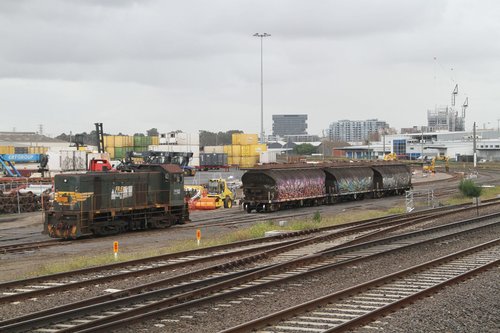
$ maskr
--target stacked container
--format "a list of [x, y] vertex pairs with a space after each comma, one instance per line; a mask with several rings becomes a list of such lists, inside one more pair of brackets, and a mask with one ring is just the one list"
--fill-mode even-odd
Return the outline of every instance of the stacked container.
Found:
[[237, 165], [243, 168], [253, 167], [259, 162], [259, 158], [261, 153], [267, 151], [267, 146], [264, 144], [259, 144], [257, 134], [242, 134], [236, 133], [232, 135], [232, 145], [224, 146], [224, 151], [228, 156], [228, 163], [231, 165]]
[[47, 147], [35, 146], [32, 146], [28, 147], [28, 154], [43, 154], [47, 153], [48, 149]]
[[0, 154], [14, 154], [15, 150], [14, 146], [0, 146]]
[[125, 158], [127, 152], [132, 151], [138, 152], [142, 152], [147, 151], [149, 146], [159, 143], [159, 137], [155, 136], [137, 136], [104, 136], [105, 151], [109, 153], [111, 159], [121, 159]]

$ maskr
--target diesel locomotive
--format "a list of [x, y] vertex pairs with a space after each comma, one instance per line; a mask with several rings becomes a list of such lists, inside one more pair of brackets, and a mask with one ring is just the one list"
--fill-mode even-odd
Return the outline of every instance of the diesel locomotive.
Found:
[[126, 231], [168, 227], [175, 224], [181, 224], [189, 220], [189, 213], [185, 200], [183, 170], [177, 165], [167, 164], [139, 165], [129, 172], [90, 172], [82, 174], [60, 174], [55, 176], [54, 181], [55, 195], [51, 209], [46, 211], [43, 232], [53, 238], [74, 239], [85, 236], [114, 234]]
[[359, 200], [365, 198], [379, 198], [385, 196], [403, 194], [412, 187], [411, 182], [411, 170], [406, 164], [385, 162], [368, 164], [359, 163], [353, 164], [335, 164], [313, 165], [304, 164], [296, 165], [277, 165], [263, 166], [247, 170], [242, 179], [244, 199], [243, 206], [248, 213], [253, 211], [260, 212], [271, 212], [287, 208], [306, 206], [313, 206], [333, 203], [344, 200]]

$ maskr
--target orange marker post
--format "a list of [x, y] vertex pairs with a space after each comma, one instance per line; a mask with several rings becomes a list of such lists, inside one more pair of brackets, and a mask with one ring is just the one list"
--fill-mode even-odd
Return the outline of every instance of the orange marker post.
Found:
[[118, 241], [114, 241], [113, 246], [114, 256], [116, 260], [118, 256], [118, 252], [119, 246]]
[[197, 229], [196, 233], [197, 243], [198, 247], [200, 245], [201, 235], [201, 230], [199, 229]]

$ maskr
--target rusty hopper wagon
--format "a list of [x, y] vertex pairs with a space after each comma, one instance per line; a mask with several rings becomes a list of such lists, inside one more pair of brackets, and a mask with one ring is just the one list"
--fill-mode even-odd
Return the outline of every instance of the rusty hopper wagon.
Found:
[[389, 195], [400, 195], [411, 188], [411, 171], [407, 165], [392, 163], [376, 164], [344, 165], [327, 164], [323, 165], [275, 165], [252, 169], [247, 171], [242, 178], [244, 197], [243, 205], [247, 212], [270, 212], [286, 208], [329, 204], [345, 200], [359, 200], [365, 198], [378, 198]]
[[167, 164], [165, 165], [140, 165], [132, 172], [91, 172], [84, 174], [64, 174], [56, 175], [54, 180], [55, 194], [53, 206], [46, 214], [44, 225], [44, 232], [54, 238], [73, 239], [84, 236], [114, 234], [127, 231], [154, 228], [163, 228], [190, 220], [184, 194], [183, 171], [178, 165]]

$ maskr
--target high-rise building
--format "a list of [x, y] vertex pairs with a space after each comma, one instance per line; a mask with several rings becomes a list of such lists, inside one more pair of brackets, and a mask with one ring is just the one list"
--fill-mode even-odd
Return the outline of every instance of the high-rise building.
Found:
[[336, 122], [331, 123], [329, 127], [329, 139], [333, 141], [359, 142], [370, 139], [370, 134], [379, 132], [379, 130], [389, 128], [389, 125], [384, 121], [380, 121], [377, 119], [371, 119], [367, 120], [361, 121], [341, 120]]
[[433, 132], [442, 131], [465, 131], [465, 119], [463, 116], [459, 116], [458, 112], [451, 107], [445, 106], [440, 106], [442, 107], [437, 107], [433, 110], [428, 110], [428, 125], [429, 131]]
[[273, 135], [282, 137], [286, 135], [303, 135], [307, 134], [307, 114], [281, 114], [279, 115], [272, 115], [273, 123]]

